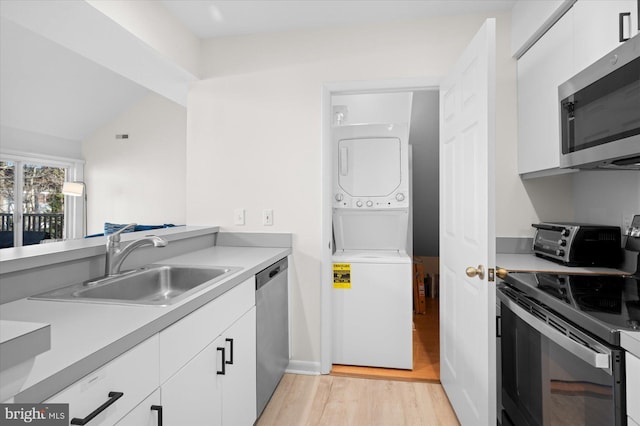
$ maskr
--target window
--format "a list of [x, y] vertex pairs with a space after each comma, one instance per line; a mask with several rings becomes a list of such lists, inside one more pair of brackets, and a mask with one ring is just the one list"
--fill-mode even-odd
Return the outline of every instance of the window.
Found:
[[67, 162], [42, 158], [31, 158], [16, 156], [3, 156], [0, 160], [0, 248], [16, 247], [37, 244], [44, 242], [56, 241], [75, 236], [77, 227], [82, 228], [82, 223], [75, 223], [74, 217], [82, 217], [73, 213], [75, 201], [67, 201], [62, 193], [62, 187], [65, 180], [72, 180], [76, 173], [76, 165], [71, 161]]

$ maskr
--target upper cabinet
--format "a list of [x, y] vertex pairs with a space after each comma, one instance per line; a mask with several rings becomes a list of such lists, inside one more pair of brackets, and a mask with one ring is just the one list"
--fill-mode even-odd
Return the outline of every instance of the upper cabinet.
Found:
[[512, 56], [518, 59], [569, 9], [576, 0], [560, 0], [534, 1], [520, 0], [515, 3], [512, 9], [511, 26], [511, 50]]
[[518, 60], [517, 67], [518, 113], [518, 170], [519, 174], [559, 170], [559, 154], [560, 146], [558, 86], [572, 76], [572, 47], [573, 21], [569, 16], [565, 15], [535, 44]]
[[581, 71], [620, 45], [621, 41], [630, 38], [638, 33], [638, 0], [608, 0], [604, 1], [586, 0], [580, 0], [575, 3], [572, 9], [574, 24], [574, 63], [573, 69], [575, 74]]
[[[638, 0], [616, 1], [612, 0], [542, 1], [518, 1], [512, 10], [512, 51], [517, 59], [518, 121], [518, 172], [524, 177], [545, 176], [573, 171], [560, 168], [560, 143], [558, 86], [621, 44], [620, 36], [631, 38], [638, 33]], [[539, 27], [532, 28], [530, 24], [517, 29], [518, 23], [525, 21], [528, 13]]]

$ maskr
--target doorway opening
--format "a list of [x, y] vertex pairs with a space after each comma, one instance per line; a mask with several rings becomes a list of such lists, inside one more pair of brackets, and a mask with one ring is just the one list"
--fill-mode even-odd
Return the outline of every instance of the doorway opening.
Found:
[[[332, 141], [330, 136], [331, 126], [345, 122], [355, 124], [362, 121], [384, 123], [398, 122], [398, 105], [376, 106], [376, 94], [382, 100], [385, 95], [408, 91], [410, 95], [409, 117], [403, 121], [409, 121], [409, 142], [412, 151], [412, 185], [411, 221], [408, 252], [413, 258], [414, 292], [413, 315], [413, 370], [343, 365], [333, 364], [331, 348], [331, 328], [334, 324], [331, 306], [331, 255], [324, 264], [323, 275], [330, 276], [326, 283], [323, 277], [322, 340], [322, 372], [326, 374], [389, 378], [405, 380], [439, 381], [439, 301], [438, 297], [439, 211], [439, 97], [438, 85], [428, 82], [416, 85], [409, 82], [394, 81], [390, 82], [371, 83], [370, 87], [361, 87], [363, 83], [348, 83], [326, 87], [323, 109], [325, 117], [324, 157], [325, 161], [324, 171], [325, 196], [325, 231], [331, 232]], [[368, 101], [355, 111], [344, 107], [345, 101], [350, 96]], [[328, 247], [333, 248], [333, 242], [330, 238]]]

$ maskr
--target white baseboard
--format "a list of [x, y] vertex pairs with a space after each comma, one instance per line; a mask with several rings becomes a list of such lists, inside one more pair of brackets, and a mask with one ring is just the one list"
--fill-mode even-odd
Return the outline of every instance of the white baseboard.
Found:
[[320, 362], [316, 362], [296, 360], [291, 359], [286, 370], [287, 373], [309, 375], [320, 375], [321, 371]]

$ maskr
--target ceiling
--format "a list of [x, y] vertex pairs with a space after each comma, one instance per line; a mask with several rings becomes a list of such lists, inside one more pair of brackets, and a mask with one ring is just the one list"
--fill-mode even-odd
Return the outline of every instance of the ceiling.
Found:
[[[147, 89], [50, 40], [2, 17], [0, 32], [0, 126], [72, 140], [81, 141], [149, 93]], [[478, 12], [509, 10], [516, 0], [483, 1], [479, 0], [462, 1], [452, 0], [373, 1], [363, 0], [293, 0], [287, 1], [271, 0], [253, 1], [161, 0], [162, 5], [200, 39], [258, 33], [322, 28], [414, 19], [424, 17], [473, 13]], [[4, 4], [19, 0], [0, 0]]]
[[343, 0], [245, 0], [241, 1], [187, 0], [162, 0], [163, 5], [188, 28], [201, 39], [216, 37], [307, 29], [312, 29], [396, 21], [438, 16], [468, 14], [490, 11], [510, 10], [516, 0]]

